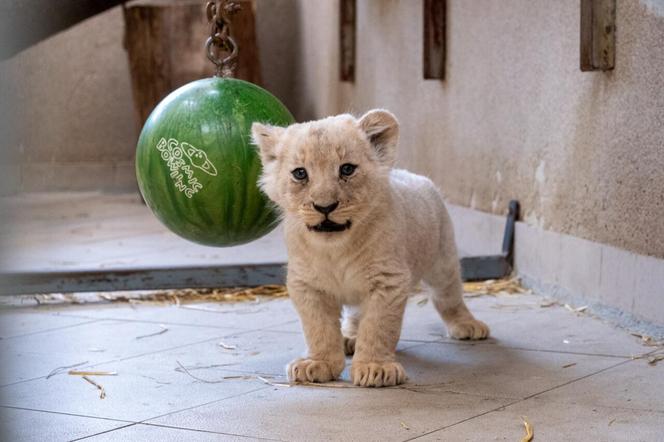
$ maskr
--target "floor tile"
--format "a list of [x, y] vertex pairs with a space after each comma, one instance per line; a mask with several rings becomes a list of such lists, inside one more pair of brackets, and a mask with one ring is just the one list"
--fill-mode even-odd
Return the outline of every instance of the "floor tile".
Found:
[[110, 441], [150, 441], [171, 442], [194, 441], [198, 442], [239, 441], [243, 442], [251, 439], [246, 437], [234, 435], [216, 433], [204, 431], [189, 430], [185, 429], [152, 425], [137, 424], [113, 431], [107, 432], [84, 439], [84, 440], [93, 442]]
[[[643, 346], [638, 338], [601, 321], [586, 315], [578, 315], [559, 305], [541, 307], [543, 299], [540, 295], [513, 295], [484, 296], [467, 299], [467, 304], [476, 317], [488, 323], [491, 329], [491, 338], [481, 344], [516, 348], [612, 356], [627, 358], [650, 351], [649, 347]], [[417, 305], [415, 300], [408, 303], [401, 339], [410, 340], [435, 341], [464, 343], [447, 338], [447, 332], [442, 321], [430, 302], [425, 305]]]
[[46, 313], [39, 312], [31, 308], [7, 308], [0, 310], [0, 339], [6, 339], [34, 333], [40, 333], [86, 323], [92, 319], [60, 316], [56, 316]]
[[412, 384], [437, 385], [440, 390], [481, 395], [489, 397], [522, 398], [563, 384], [622, 362], [613, 358], [520, 350], [482, 344], [474, 345], [465, 345], [430, 343], [410, 348], [400, 354], [398, 358], [404, 366]]
[[334, 388], [296, 386], [289, 388], [274, 387], [235, 398], [163, 417], [150, 422], [186, 428], [192, 428], [293, 441], [329, 440], [398, 441], [424, 433], [495, 408], [506, 403], [506, 400], [440, 392], [418, 392], [401, 389]]
[[[535, 427], [536, 440], [574, 440], [590, 435], [592, 440], [657, 440], [664, 421], [664, 405], [658, 392], [664, 391], [664, 361], [652, 367], [645, 358], [633, 360], [629, 357], [660, 349], [644, 346], [638, 339], [586, 315], [577, 315], [560, 306], [540, 307], [542, 297], [527, 294], [469, 297], [466, 301], [473, 312], [492, 327], [493, 338], [480, 342], [456, 341], [445, 338], [445, 327], [430, 302], [422, 303], [420, 295], [409, 302], [397, 356], [409, 375], [408, 384], [388, 389], [362, 389], [349, 384], [350, 357], [339, 383], [319, 387], [273, 385], [285, 382], [285, 365], [306, 351], [299, 320], [288, 298], [255, 304], [192, 304], [193, 309], [153, 304], [109, 304], [53, 306], [0, 310], [7, 338], [0, 340], [3, 365], [0, 393], [0, 405], [33, 410], [0, 417], [5, 427], [17, 421], [25, 435], [12, 434], [12, 440], [67, 440], [88, 435], [90, 440], [237, 440], [264, 438], [283, 440], [406, 440], [422, 436], [427, 440], [518, 440], [524, 435], [520, 417], [526, 414]], [[117, 372], [117, 376], [91, 377], [105, 388], [106, 399], [99, 398], [99, 391], [83, 379], [63, 373], [44, 379], [54, 368], [86, 361], [80, 368]]]
[[[289, 362], [306, 354], [306, 346], [303, 335], [299, 333], [266, 331], [244, 332], [221, 340], [200, 343], [192, 346], [177, 349], [164, 353], [169, 357], [180, 361], [187, 366], [200, 367], [219, 364], [224, 364], [222, 369], [246, 373], [255, 373], [281, 377], [285, 375], [285, 368]], [[197, 373], [206, 378], [215, 378], [214, 373], [218, 366], [211, 369], [197, 368]], [[421, 343], [401, 342], [396, 349], [399, 356], [409, 348]], [[343, 379], [349, 379], [347, 370], [342, 375]], [[347, 369], [350, 365], [351, 358], [347, 357]], [[223, 346], [236, 348], [225, 349], [219, 344], [223, 342]]]
[[641, 412], [616, 408], [592, 407], [549, 402], [548, 400], [533, 398], [505, 408], [461, 423], [417, 439], [419, 441], [471, 441], [484, 442], [490, 440], [520, 441], [525, 434], [522, 416], [526, 417], [533, 427], [535, 441], [575, 441], [580, 440], [646, 442], [660, 440], [664, 430], [664, 414], [652, 412]]
[[[255, 331], [235, 334], [218, 340], [205, 342], [186, 347], [173, 350], [165, 353], [166, 356], [174, 360], [178, 360], [187, 367], [202, 367], [223, 364], [223, 369], [249, 373], [256, 373], [279, 376], [284, 375], [286, 365], [292, 360], [301, 356], [305, 353], [306, 347], [302, 334], [261, 331]], [[196, 374], [206, 379], [213, 379], [218, 368], [214, 367], [210, 369], [197, 368]]]
[[299, 319], [295, 319], [273, 327], [266, 328], [266, 330], [275, 331], [280, 331], [294, 333], [303, 333], [301, 323]]
[[83, 305], [74, 309], [60, 308], [51, 310], [52, 314], [57, 314], [87, 318], [124, 320], [212, 327], [229, 327], [250, 330], [260, 329], [279, 325], [297, 319], [296, 313], [290, 299], [275, 299], [263, 301], [259, 303], [242, 302], [236, 303], [196, 303], [183, 305], [179, 307], [175, 305], [157, 305], [148, 303], [135, 305], [117, 304], [99, 304]]
[[162, 350], [231, 333], [230, 329], [195, 327], [176, 325], [169, 325], [166, 332], [154, 336], [144, 337], [165, 330], [159, 324], [134, 322], [126, 322], [105, 320], [48, 332], [24, 336], [0, 341], [0, 352], [4, 359], [3, 369], [0, 373], [0, 385], [3, 385], [47, 375], [56, 368], [81, 363], [85, 366], [105, 361], [114, 360]]
[[18, 442], [27, 441], [65, 441], [127, 425], [127, 423], [117, 421], [43, 412], [30, 410], [16, 409], [0, 407], [0, 438], [4, 441]]
[[[627, 363], [574, 383], [546, 393], [540, 396], [544, 400], [559, 402], [568, 402], [588, 406], [620, 407], [625, 409], [652, 410], [664, 413], [664, 363], [660, 362], [655, 366], [648, 364], [646, 358], [627, 362]], [[661, 422], [664, 423], [664, 415]]]
[[0, 229], [0, 242], [13, 250], [12, 259], [2, 262], [4, 269], [14, 271], [62, 271], [148, 267], [194, 267], [198, 266], [286, 262], [286, 251], [281, 227], [277, 228], [263, 237], [248, 244], [225, 248], [206, 247], [184, 240], [166, 229], [141, 201], [140, 196], [135, 193], [125, 194], [102, 194], [93, 192], [28, 194], [2, 199], [15, 218], [10, 229]]
[[[265, 388], [265, 384], [258, 379], [237, 379], [237, 372], [224, 371], [224, 360], [221, 349], [211, 349], [221, 356], [205, 355], [210, 367], [205, 370], [199, 369], [202, 364], [192, 363], [193, 356], [188, 358], [168, 352], [147, 355], [127, 360], [97, 365], [94, 370], [117, 372], [117, 376], [89, 376], [104, 388], [106, 394], [104, 399], [100, 398], [99, 391], [80, 377], [65, 374], [11, 385], [0, 390], [2, 405], [69, 413], [95, 417], [135, 421], [140, 421], [255, 390]], [[184, 372], [178, 362], [188, 370], [191, 376]], [[194, 379], [191, 375], [209, 381], [205, 382]], [[232, 379], [222, 379], [230, 375]]]

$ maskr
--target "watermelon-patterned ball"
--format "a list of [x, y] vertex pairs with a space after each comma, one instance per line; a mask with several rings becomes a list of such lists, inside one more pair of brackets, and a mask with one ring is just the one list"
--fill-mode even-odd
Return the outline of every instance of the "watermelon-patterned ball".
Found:
[[211, 246], [228, 246], [242, 244], [263, 236], [275, 227], [278, 217], [275, 209], [256, 185], [261, 166], [257, 151], [251, 143], [250, 127], [255, 121], [285, 126], [294, 122], [292, 115], [278, 99], [262, 88], [241, 80], [215, 77], [192, 82], [174, 91], [158, 104], [145, 123], [138, 141], [136, 157], [136, 172], [140, 190], [147, 204], [161, 222], [178, 235], [194, 242]]

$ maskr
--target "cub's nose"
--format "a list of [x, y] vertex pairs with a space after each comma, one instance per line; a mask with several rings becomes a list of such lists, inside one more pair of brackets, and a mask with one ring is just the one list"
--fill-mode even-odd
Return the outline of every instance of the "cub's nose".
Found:
[[338, 201], [334, 203], [326, 206], [321, 206], [314, 204], [313, 205], [314, 209], [319, 212], [325, 215], [327, 215], [335, 210], [338, 206], [339, 202]]

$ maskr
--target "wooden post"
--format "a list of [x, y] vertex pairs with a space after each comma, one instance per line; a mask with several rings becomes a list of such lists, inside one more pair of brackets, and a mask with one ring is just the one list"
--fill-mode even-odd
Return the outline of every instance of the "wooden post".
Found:
[[616, 0], [581, 0], [580, 41], [580, 71], [613, 70], [615, 63], [615, 30]]
[[446, 0], [424, 0], [423, 7], [424, 25], [423, 44], [423, 75], [424, 79], [444, 79], [445, 72], [446, 42]]
[[340, 0], [340, 20], [339, 24], [340, 48], [340, 81], [354, 82], [355, 77], [355, 68], [356, 10], [356, 0]]
[[[125, 27], [125, 44], [128, 54], [134, 100], [137, 116], [138, 127], [141, 128], [151, 111], [168, 93], [191, 81], [212, 76], [216, 67], [206, 58], [205, 43], [209, 36], [210, 28], [205, 15], [205, 6], [202, 1], [200, 4], [162, 4], [140, 5], [129, 7], [124, 9]], [[232, 32], [239, 46], [239, 60], [236, 76], [256, 84], [261, 83], [255, 32], [255, 21], [252, 1], [242, 1], [242, 10], [232, 17]]]

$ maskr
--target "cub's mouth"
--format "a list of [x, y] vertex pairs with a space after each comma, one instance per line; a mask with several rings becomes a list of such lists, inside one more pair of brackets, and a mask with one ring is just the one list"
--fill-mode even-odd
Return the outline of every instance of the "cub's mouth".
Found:
[[342, 224], [333, 221], [326, 219], [320, 223], [313, 226], [308, 226], [309, 230], [320, 232], [340, 232], [349, 229], [351, 226], [351, 221], [349, 220]]

